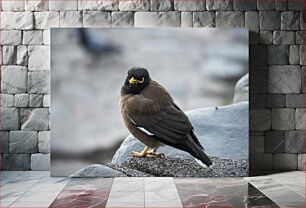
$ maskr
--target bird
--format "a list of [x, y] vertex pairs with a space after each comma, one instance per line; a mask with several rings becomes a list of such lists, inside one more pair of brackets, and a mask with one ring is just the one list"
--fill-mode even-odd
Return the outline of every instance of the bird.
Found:
[[161, 85], [157, 82], [151, 79], [150, 75], [147, 69], [142, 67], [133, 67], [129, 69], [123, 85], [121, 88], [120, 104], [120, 108], [124, 124], [132, 135], [146, 145], [141, 152], [133, 151], [132, 154], [135, 157], [164, 157], [164, 154], [156, 151], [160, 146], [167, 145], [187, 152], [195, 158], [203, 167], [203, 163], [208, 167], [212, 165], [212, 162], [205, 152], [203, 147], [194, 132], [194, 129], [188, 117], [175, 103], [169, 92]]

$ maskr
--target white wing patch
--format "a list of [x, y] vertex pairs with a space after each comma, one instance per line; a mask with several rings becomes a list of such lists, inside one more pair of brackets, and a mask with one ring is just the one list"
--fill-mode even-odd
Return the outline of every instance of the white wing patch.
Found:
[[131, 119], [133, 118], [130, 118], [131, 122], [140, 130], [144, 133], [145, 133], [150, 136], [155, 135], [144, 128], [142, 127], [138, 127], [136, 123]]

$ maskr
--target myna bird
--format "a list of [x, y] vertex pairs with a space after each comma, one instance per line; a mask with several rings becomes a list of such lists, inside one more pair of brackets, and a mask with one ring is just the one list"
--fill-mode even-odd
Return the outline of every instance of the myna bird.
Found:
[[212, 163], [208, 156], [204, 153], [204, 149], [194, 133], [194, 129], [190, 121], [186, 115], [174, 102], [167, 90], [155, 81], [151, 80], [149, 73], [145, 68], [132, 67], [129, 71], [121, 90], [121, 98], [120, 103], [122, 116], [125, 124], [132, 135], [134, 136], [146, 145], [142, 152], [133, 152], [133, 156], [138, 157], [143, 157], [162, 156], [163, 154], [156, 152], [157, 148], [164, 144], [168, 145], [187, 152], [208, 166], [212, 165]]

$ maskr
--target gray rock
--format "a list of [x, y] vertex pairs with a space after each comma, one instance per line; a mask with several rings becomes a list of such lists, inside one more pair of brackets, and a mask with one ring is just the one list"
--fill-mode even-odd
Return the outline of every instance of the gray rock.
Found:
[[28, 62], [28, 68], [30, 71], [41, 70], [50, 70], [50, 47], [48, 46], [44, 46], [40, 45], [42, 46], [28, 46], [29, 61]]
[[133, 27], [134, 25], [134, 13], [132, 12], [112, 12], [111, 15], [112, 15], [111, 20], [112, 18], [112, 26], [115, 27]]
[[181, 27], [193, 27], [193, 12], [181, 12]]
[[28, 73], [28, 93], [33, 93], [48, 94], [50, 90], [50, 84], [49, 75], [49, 71], [33, 71]]
[[297, 154], [275, 154], [274, 157], [274, 170], [278, 170], [287, 171], [297, 170], [298, 161], [297, 160]]
[[41, 30], [30, 30], [28, 31], [24, 31], [23, 34], [23, 44], [28, 45], [41, 45], [43, 42], [43, 35]]
[[285, 108], [275, 108], [273, 109], [272, 110], [272, 129], [275, 130], [292, 130], [294, 129], [295, 113], [295, 109]]
[[174, 11], [170, 11], [172, 12], [136, 12], [135, 15], [135, 23], [134, 21], [135, 27], [180, 27], [181, 23], [180, 22], [180, 12]]
[[161, 0], [155, 1], [157, 0], [151, 0], [151, 11], [168, 11], [173, 10], [173, 0]]
[[[121, 167], [132, 170], [135, 170], [158, 177], [164, 176], [165, 177], [225, 177], [230, 176], [239, 177], [248, 175], [248, 160], [244, 159], [240, 160], [228, 159], [223, 159], [216, 157], [210, 157], [214, 165], [210, 168], [203, 167], [197, 163], [194, 159], [190, 158], [178, 157], [152, 158], [141, 158], [129, 157], [122, 165]], [[136, 176], [131, 174], [130, 176]]]
[[260, 10], [274, 10], [275, 6], [275, 2], [273, 1], [267, 1], [257, 0], [257, 9]]
[[282, 11], [286, 11], [288, 9], [287, 2], [288, 1], [280, 0], [275, 0], [275, 10]]
[[289, 51], [289, 63], [292, 64], [299, 64], [300, 60], [300, 53], [299, 55], [300, 50], [298, 45], [291, 45]]
[[22, 43], [22, 39], [21, 32], [20, 30], [2, 30], [1, 33], [1, 41], [2, 45], [20, 45]]
[[17, 65], [21, 65], [24, 66], [28, 65], [28, 53], [27, 46], [23, 45], [19, 45], [21, 46], [17, 46]]
[[304, 103], [305, 99], [304, 94], [286, 94], [286, 107], [293, 108], [302, 108], [304, 107]]
[[19, 66], [2, 66], [1, 69], [2, 74], [1, 72], [2, 80], [1, 78], [2, 93], [14, 94], [17, 93], [22, 93], [26, 92], [26, 87], [27, 83], [26, 81], [27, 75], [27, 71], [25, 67]]
[[263, 44], [272, 44], [273, 38], [272, 31], [260, 31], [260, 43]]
[[247, 72], [247, 74], [243, 76], [243, 77], [239, 79], [235, 86], [235, 90], [234, 94], [233, 103], [236, 103], [245, 101], [249, 101], [249, 75]]
[[16, 130], [20, 128], [20, 123], [19, 110], [16, 108], [2, 108], [0, 109], [1, 115], [1, 120], [0, 130]]
[[208, 12], [193, 12], [193, 27], [215, 27], [215, 14], [214, 12], [210, 12], [206, 11]]
[[78, 3], [78, 9], [81, 10], [86, 10], [103, 11], [116, 11], [118, 10], [118, 6], [119, 4], [118, 0], [106, 1], [93, 1], [83, 0], [79, 0]]
[[110, 12], [102, 11], [84, 11], [83, 14], [83, 23], [84, 27], [110, 27], [111, 25], [111, 14]]
[[304, 44], [304, 31], [297, 31], [295, 32], [296, 34], [296, 44]]
[[83, 26], [82, 21], [82, 11], [61, 11], [60, 14], [60, 27], [81, 27]]
[[254, 130], [259, 131], [269, 130], [271, 127], [271, 110], [269, 109], [263, 109], [257, 110], [253, 109], [255, 110], [250, 110], [250, 130]]
[[257, 4], [257, 2], [252, 0], [247, 0], [243, 1], [239, 0], [233, 0], [234, 10], [243, 11], [247, 11], [256, 10]]
[[264, 136], [251, 136], [250, 134], [249, 141], [249, 149], [250, 153], [264, 153]]
[[304, 131], [286, 131], [285, 134], [285, 152], [288, 153], [304, 153], [304, 135]]
[[119, 10], [122, 11], [149, 11], [150, 7], [150, 0], [119, 0]]
[[[205, 108], [188, 111], [187, 114], [191, 121], [195, 129], [195, 131], [201, 143], [204, 147], [208, 155], [213, 156], [217, 156], [222, 158], [241, 159], [249, 158], [248, 157], [248, 103], [247, 102], [243, 102], [237, 104], [215, 108]], [[130, 155], [132, 151], [141, 151], [145, 146], [137, 139], [130, 135], [123, 142], [113, 157], [112, 162], [117, 165], [121, 165]], [[157, 150], [168, 156], [181, 156], [191, 158], [193, 157], [189, 153], [167, 146], [162, 146]], [[224, 143], [225, 140], [231, 142]]]
[[59, 27], [59, 12], [57, 11], [47, 11], [45, 12], [34, 12], [34, 17], [35, 23], [34, 25], [35, 29], [49, 29], [52, 27]]
[[251, 31], [257, 32], [259, 29], [259, 17], [258, 12], [252, 11], [248, 12], [246, 12], [245, 15], [245, 26]]
[[305, 171], [306, 170], [305, 167], [305, 162], [306, 154], [298, 154], [298, 170], [301, 171]]
[[265, 132], [264, 149], [265, 151], [263, 152], [270, 153], [284, 153], [285, 151], [285, 135], [284, 131], [267, 131]]
[[250, 170], [254, 170], [258, 171], [263, 170], [273, 170], [273, 154], [263, 153], [254, 154], [250, 154], [250, 159], [249, 157], [250, 165]]
[[276, 11], [259, 11], [259, 16], [260, 30], [280, 30], [281, 27], [280, 12]]
[[186, 1], [178, 0], [174, 0], [174, 10], [183, 11], [204, 11], [205, 9], [205, 1], [201, 0]]
[[13, 107], [14, 105], [14, 95], [8, 94], [0, 94], [0, 106], [3, 107]]
[[39, 150], [37, 148], [38, 144], [38, 140], [37, 133], [36, 131], [11, 131], [10, 134], [10, 153], [35, 153]]
[[31, 170], [42, 171], [49, 171], [50, 169], [50, 154], [46, 154], [38, 153], [36, 154], [32, 154], [31, 157]]
[[28, 107], [29, 105], [29, 98], [28, 94], [16, 94], [15, 97], [15, 107]]
[[304, 54], [305, 48], [304, 50], [304, 45], [300, 45], [300, 53], [299, 51], [300, 57], [300, 65], [305, 65], [304, 56], [305, 58]]
[[245, 25], [245, 20], [244, 13], [239, 11], [218, 11], [220, 12], [216, 12], [216, 26], [219, 27], [244, 27]]
[[206, 0], [206, 9], [209, 10], [222, 10], [220, 11], [232, 10], [233, 8], [233, 4], [232, 0]]
[[33, 13], [31, 12], [16, 12], [14, 13], [15, 23], [15, 29], [17, 29], [28, 30], [33, 29], [33, 22], [34, 18], [33, 17]]
[[304, 21], [305, 17], [305, 12], [300, 12], [300, 30], [305, 30], [305, 19]]
[[284, 30], [299, 30], [300, 27], [299, 23], [300, 19], [299, 21], [300, 16], [299, 12], [294, 12], [286, 11], [281, 13], [281, 29]]
[[295, 42], [295, 33], [291, 31], [274, 31], [273, 36], [273, 44], [283, 45], [287, 45], [294, 44]]
[[30, 94], [30, 98], [29, 107], [42, 107], [43, 105], [43, 99], [44, 95], [38, 94]]
[[9, 131], [0, 131], [0, 153], [9, 153]]
[[295, 129], [298, 130], [305, 130], [305, 126], [304, 113], [305, 109], [303, 108], [297, 108], [295, 114]]
[[16, 46], [3, 46], [2, 49], [2, 61], [3, 65], [14, 65], [16, 64], [17, 54]]
[[48, 10], [49, 6], [49, 1], [41, 0], [37, 0], [33, 1], [26, 1], [25, 4], [25, 10], [28, 11], [44, 11]]
[[270, 108], [274, 108], [285, 107], [286, 105], [286, 95], [284, 94], [269, 94], [267, 97], [267, 107]]
[[49, 10], [61, 11], [70, 10], [78, 10], [78, 0], [70, 0], [68, 1], [49, 1]]
[[3, 154], [3, 170], [17, 171], [18, 170], [30, 170], [31, 161], [31, 157], [30, 154]]
[[49, 130], [49, 109], [47, 108], [37, 108], [35, 109], [26, 111], [25, 115], [24, 116], [23, 114], [21, 130], [29, 130], [40, 131]]
[[103, 178], [112, 177], [122, 177], [127, 176], [121, 172], [118, 171], [104, 165], [96, 164], [94, 164], [80, 170], [69, 176], [70, 177], [76, 178], [81, 177], [90, 177], [88, 178], [95, 177], [105, 177]]
[[289, 10], [302, 11], [304, 10], [304, 2], [303, 0], [299, 0], [291, 1], [289, 0], [288, 3], [288, 8]]
[[289, 63], [289, 46], [287, 45], [269, 45], [267, 48], [267, 60], [268, 64], [284, 65]]
[[301, 91], [301, 82], [302, 78], [301, 67], [292, 65], [288, 65], [278, 66], [274, 65], [276, 66], [270, 66], [269, 69], [269, 92], [272, 93], [300, 93]]
[[40, 153], [50, 153], [50, 131], [40, 131], [38, 134], [38, 149]]

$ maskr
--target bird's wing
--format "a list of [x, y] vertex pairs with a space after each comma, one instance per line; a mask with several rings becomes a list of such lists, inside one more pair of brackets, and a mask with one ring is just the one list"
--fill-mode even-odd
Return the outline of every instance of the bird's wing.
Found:
[[148, 132], [163, 140], [167, 141], [167, 143], [181, 143], [183, 139], [184, 141], [192, 128], [192, 126], [187, 116], [182, 111], [178, 109], [173, 105], [162, 106], [152, 99], [147, 98], [141, 95], [137, 95], [132, 98], [128, 103], [129, 115], [131, 121], [135, 126], [143, 128]]

